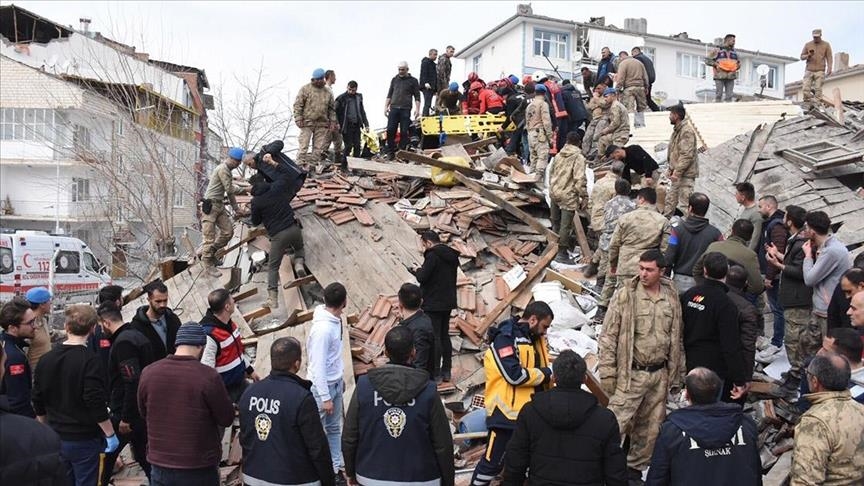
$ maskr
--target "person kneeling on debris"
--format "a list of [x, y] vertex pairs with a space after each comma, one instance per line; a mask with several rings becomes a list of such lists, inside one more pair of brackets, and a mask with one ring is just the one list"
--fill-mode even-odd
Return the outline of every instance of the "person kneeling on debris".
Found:
[[[586, 167], [587, 163], [580, 150], [581, 137], [578, 132], [569, 132], [567, 136], [565, 145], [555, 157], [550, 170], [550, 196], [551, 200], [550, 211], [553, 228], [557, 230], [559, 239], [559, 250], [555, 260], [560, 263], [567, 264], [574, 264], [567, 253], [572, 247], [571, 235], [573, 231], [574, 218], [579, 210], [587, 208], [588, 196], [587, 188]], [[578, 219], [576, 224], [582, 224]]]
[[296, 218], [290, 202], [296, 194], [298, 186], [292, 183], [296, 181], [296, 173], [286, 164], [280, 164], [268, 153], [261, 158], [264, 163], [275, 169], [276, 178], [269, 184], [262, 175], [257, 174], [250, 179], [252, 183], [251, 220], [254, 225], [264, 225], [270, 238], [271, 247], [268, 265], [268, 299], [266, 306], [272, 309], [278, 308], [279, 269], [284, 255], [289, 248], [294, 249], [294, 272], [298, 278], [306, 275], [304, 264], [304, 248], [301, 225]]
[[247, 190], [235, 184], [232, 177], [232, 171], [239, 166], [246, 152], [242, 149], [235, 147], [228, 150], [228, 158], [213, 171], [202, 202], [201, 209], [203, 214], [202, 223], [203, 243], [201, 253], [201, 259], [209, 276], [218, 278], [222, 275], [216, 268], [216, 253], [227, 245], [233, 235], [233, 226], [231, 217], [225, 209], [224, 198], [227, 196], [235, 214], [240, 212], [234, 196]]
[[[520, 413], [505, 455], [505, 466], [503, 486], [523, 486], [527, 470], [529, 484], [563, 485], [572, 484], [574, 471], [579, 471], [580, 484], [627, 485], [626, 458], [620, 446], [620, 433], [615, 415], [608, 409], [600, 405], [592, 394], [581, 389], [587, 369], [585, 360], [572, 350], [564, 350], [554, 362], [553, 376], [556, 386], [551, 390], [536, 394]], [[567, 448], [561, 448], [561, 444], [569, 444]]]
[[513, 317], [490, 329], [488, 334], [491, 345], [484, 355], [486, 424], [488, 429], [488, 442], [486, 451], [476, 466], [470, 486], [488, 486], [503, 467], [504, 454], [516, 425], [516, 421], [521, 409], [530, 401], [535, 393], [550, 389], [552, 370], [549, 364], [548, 349], [545, 335], [554, 317], [552, 310], [546, 302], [534, 301], [527, 306], [521, 318]]
[[684, 381], [686, 398], [692, 405], [672, 412], [662, 426], [658, 440], [655, 446], [646, 481], [646, 486], [685, 485], [721, 486], [735, 484], [745, 485], [760, 484], [762, 472], [756, 423], [736, 404], [724, 403], [718, 400], [724, 383], [716, 373], [707, 368], [697, 367], [690, 371]]
[[374, 485], [393, 485], [400, 484], [453, 486], [455, 481], [455, 470], [453, 458], [453, 445], [449, 421], [435, 385], [426, 372], [412, 366], [415, 356], [412, 332], [407, 326], [397, 326], [390, 330], [385, 337], [385, 352], [390, 361], [385, 365], [373, 369], [359, 378], [347, 412], [342, 443], [346, 474], [349, 484]]

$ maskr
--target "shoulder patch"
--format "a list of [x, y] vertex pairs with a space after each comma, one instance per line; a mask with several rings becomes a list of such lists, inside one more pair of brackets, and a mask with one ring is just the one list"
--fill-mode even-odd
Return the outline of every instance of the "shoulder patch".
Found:
[[10, 365], [9, 367], [9, 371], [10, 375], [15, 376], [22, 375], [25, 373], [26, 369], [24, 364], [18, 364], [14, 365]]
[[111, 346], [111, 341], [108, 339], [100, 339], [98, 345], [99, 343], [99, 347], [103, 349], [112, 347]]
[[497, 352], [499, 356], [499, 357], [503, 358], [515, 355], [515, 351], [513, 346], [506, 346], [506, 347], [498, 349]]

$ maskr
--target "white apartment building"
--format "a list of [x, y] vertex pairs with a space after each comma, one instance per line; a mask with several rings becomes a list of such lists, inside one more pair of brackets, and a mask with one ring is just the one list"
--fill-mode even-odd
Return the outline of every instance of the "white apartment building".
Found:
[[[456, 53], [456, 57], [465, 61], [465, 78], [472, 70], [488, 81], [512, 74], [520, 76], [538, 71], [552, 72], [551, 62], [565, 79], [572, 79], [581, 90], [581, 67], [588, 66], [595, 72], [601, 49], [608, 46], [614, 54], [639, 46], [654, 63], [657, 77], [651, 93], [666, 105], [679, 102], [704, 102], [714, 99], [714, 85], [711, 68], [704, 64], [705, 58], [715, 45], [688, 38], [686, 33], [668, 36], [647, 33], [647, 22], [643, 19], [626, 19], [627, 30], [605, 26], [605, 19], [595, 19], [586, 23], [535, 15], [530, 5], [518, 5], [517, 13]], [[785, 64], [797, 62], [797, 58], [737, 48], [742, 66], [736, 86], [735, 93], [750, 95], [761, 92], [768, 97], [783, 98]], [[760, 86], [761, 80], [756, 68], [763, 63], [768, 67], [764, 91]], [[717, 33], [719, 38], [725, 35], [726, 31]]]

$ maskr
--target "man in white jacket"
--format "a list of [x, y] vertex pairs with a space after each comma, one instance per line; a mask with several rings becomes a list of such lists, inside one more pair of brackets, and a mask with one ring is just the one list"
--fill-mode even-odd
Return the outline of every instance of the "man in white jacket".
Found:
[[344, 365], [342, 355], [342, 326], [341, 317], [347, 303], [347, 291], [341, 283], [336, 282], [328, 285], [324, 290], [324, 305], [316, 306], [313, 316], [313, 323], [307, 339], [308, 366], [307, 377], [313, 384], [311, 390], [318, 406], [320, 416], [329, 444], [334, 472], [341, 477], [344, 464], [341, 449], [341, 432], [342, 424], [344, 383], [343, 379]]

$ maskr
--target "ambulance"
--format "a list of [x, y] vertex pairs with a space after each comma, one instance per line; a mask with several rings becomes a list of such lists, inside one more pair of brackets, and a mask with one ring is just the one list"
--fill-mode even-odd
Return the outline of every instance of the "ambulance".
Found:
[[101, 264], [86, 244], [77, 238], [54, 235], [41, 231], [29, 231], [17, 230], [13, 232], [0, 232], [0, 302], [6, 302], [16, 295], [24, 295], [30, 288], [43, 286], [50, 289], [55, 297], [55, 304], [63, 304], [84, 302], [94, 303], [99, 288], [112, 283], [105, 266]]

